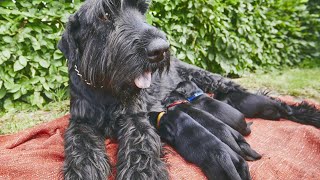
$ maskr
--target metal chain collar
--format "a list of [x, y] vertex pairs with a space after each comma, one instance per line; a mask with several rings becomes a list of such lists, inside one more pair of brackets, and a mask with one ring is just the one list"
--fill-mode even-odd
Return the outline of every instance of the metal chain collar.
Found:
[[[96, 86], [92, 85], [93, 84], [88, 81], [89, 80], [83, 79], [83, 76], [79, 71], [76, 65], [74, 65], [74, 69], [79, 77], [80, 77], [80, 79], [84, 81], [86, 84], [95, 88], [98, 88]], [[103, 86], [100, 86], [100, 88], [103, 88]]]

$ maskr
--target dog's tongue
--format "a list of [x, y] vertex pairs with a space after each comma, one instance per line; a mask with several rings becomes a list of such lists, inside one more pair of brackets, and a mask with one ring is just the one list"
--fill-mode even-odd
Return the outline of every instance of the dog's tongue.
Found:
[[138, 77], [134, 80], [135, 84], [138, 88], [142, 88], [141, 89], [150, 87], [151, 83], [151, 72], [147, 71], [149, 72], [145, 72], [140, 76]]

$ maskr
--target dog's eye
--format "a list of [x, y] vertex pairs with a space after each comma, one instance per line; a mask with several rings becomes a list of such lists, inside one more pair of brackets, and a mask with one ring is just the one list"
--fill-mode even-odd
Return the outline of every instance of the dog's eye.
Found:
[[107, 13], [100, 15], [99, 18], [104, 21], [109, 21], [110, 20], [110, 16], [109, 13]]

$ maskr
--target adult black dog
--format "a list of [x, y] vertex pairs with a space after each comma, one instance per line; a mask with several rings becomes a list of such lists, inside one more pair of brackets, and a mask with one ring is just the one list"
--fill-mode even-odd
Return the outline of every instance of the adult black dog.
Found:
[[173, 57], [170, 57], [169, 46], [164, 33], [146, 23], [145, 14], [148, 9], [148, 2], [144, 0], [87, 0], [77, 12], [70, 16], [66, 29], [58, 46], [68, 60], [71, 99], [70, 106], [70, 123], [65, 135], [65, 158], [63, 170], [65, 179], [105, 179], [110, 173], [110, 165], [106, 155], [104, 141], [106, 137], [116, 138], [119, 143], [117, 171], [117, 179], [167, 179], [168, 175], [165, 164], [160, 159], [161, 145], [160, 138], [148, 120], [147, 114], [138, 112], [162, 111], [161, 101], [180, 81], [192, 80], [205, 92], [212, 92], [227, 98], [230, 93], [235, 92], [240, 94], [247, 93], [244, 89], [218, 75], [213, 74], [182, 62]]
[[250, 124], [247, 124], [244, 118], [244, 115], [239, 111], [226, 103], [217, 100], [210, 97], [201, 90], [196, 84], [191, 81], [185, 81], [178, 84], [174, 92], [179, 93], [179, 94], [190, 102], [192, 103], [193, 107], [204, 110], [231, 127], [239, 132], [243, 135], [247, 135], [251, 133]]
[[[181, 111], [172, 108], [165, 112], [150, 112], [149, 116], [152, 124], [156, 127], [158, 132], [162, 139], [172, 146], [175, 150], [187, 160], [199, 166], [209, 180], [219, 179], [220, 180], [224, 179], [237, 180], [246, 180], [250, 179], [248, 167], [246, 163], [242, 163], [245, 161], [242, 157], [235, 153], [234, 153], [232, 149], [211, 133], [187, 114]], [[239, 166], [235, 166], [235, 164], [239, 164]], [[233, 164], [229, 162], [235, 162]], [[231, 161], [228, 159], [231, 158]]]

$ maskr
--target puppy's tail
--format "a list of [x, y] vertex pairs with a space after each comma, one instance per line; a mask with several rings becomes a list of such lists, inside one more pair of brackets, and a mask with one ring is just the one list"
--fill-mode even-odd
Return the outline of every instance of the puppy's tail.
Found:
[[315, 126], [315, 127], [320, 128], [320, 109], [316, 108], [316, 106], [309, 103], [305, 101], [302, 101], [302, 102], [290, 105], [284, 102], [277, 99], [276, 102], [277, 100], [280, 104], [280, 113], [281, 117], [298, 123]]

